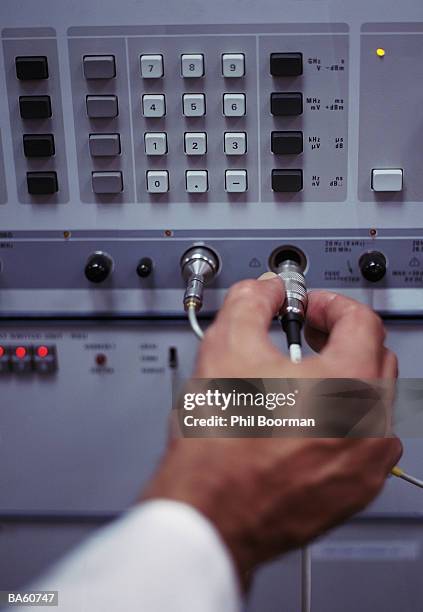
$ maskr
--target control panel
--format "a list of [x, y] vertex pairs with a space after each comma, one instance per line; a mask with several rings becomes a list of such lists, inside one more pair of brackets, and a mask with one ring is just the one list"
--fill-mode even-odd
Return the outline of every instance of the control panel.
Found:
[[387, 314], [420, 314], [422, 308], [416, 292], [423, 284], [421, 248], [423, 183], [416, 123], [420, 118], [419, 85], [423, 63], [423, 15], [413, 1], [407, 15], [391, 6], [392, 20], [386, 23], [372, 6], [352, 14], [343, 0], [322, 11], [325, 2], [314, 2], [306, 10], [282, 7], [273, 0], [266, 0], [263, 16], [250, 6], [246, 13], [238, 0], [232, 0], [221, 13], [213, 4], [199, 19], [194, 0], [192, 17], [182, 26], [178, 8], [165, 1], [124, 22], [110, 5], [102, 13], [102, 22], [89, 2], [83, 18], [67, 9], [60, 16], [53, 6], [48, 26], [7, 16], [7, 2], [2, 5], [1, 57], [0, 182], [0, 314], [27, 313], [33, 308], [40, 314], [104, 313], [181, 314], [180, 292], [183, 287], [179, 261], [192, 244], [203, 244], [214, 250], [221, 263], [220, 272], [206, 292], [206, 309], [216, 310], [228, 286], [273, 268], [275, 250], [294, 247], [306, 261], [307, 286], [342, 290]]

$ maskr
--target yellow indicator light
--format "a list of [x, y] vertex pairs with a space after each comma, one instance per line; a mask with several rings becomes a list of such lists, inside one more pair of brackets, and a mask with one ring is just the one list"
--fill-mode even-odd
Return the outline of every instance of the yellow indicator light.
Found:
[[380, 57], [384, 57], [386, 53], [385, 49], [381, 48], [378, 48], [376, 51], [377, 56]]

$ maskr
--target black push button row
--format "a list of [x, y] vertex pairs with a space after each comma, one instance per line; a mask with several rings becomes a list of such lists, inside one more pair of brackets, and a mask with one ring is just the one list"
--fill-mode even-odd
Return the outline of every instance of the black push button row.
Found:
[[20, 56], [15, 58], [16, 75], [19, 80], [37, 80], [46, 79], [49, 77], [48, 66], [48, 61], [46, 56]]
[[271, 150], [273, 154], [282, 155], [297, 155], [303, 153], [303, 133], [300, 131], [273, 131], [271, 134]]
[[55, 155], [55, 147], [53, 134], [23, 134], [23, 147], [25, 156], [29, 158], [48, 157]]
[[285, 92], [281, 93], [271, 93], [271, 113], [275, 116], [294, 116], [301, 115], [303, 111], [303, 100], [302, 93], [298, 92]]
[[301, 169], [289, 170], [276, 169], [272, 171], [272, 190], [275, 192], [285, 193], [290, 192], [300, 192], [303, 188], [303, 174]]
[[303, 75], [303, 58], [302, 53], [295, 52], [297, 53], [272, 53], [270, 57], [270, 72], [273, 77], [293, 77]]
[[48, 195], [56, 193], [58, 190], [58, 185], [57, 176], [56, 172], [27, 172], [27, 185], [29, 194], [34, 195]]
[[43, 119], [50, 118], [52, 114], [50, 96], [46, 95], [44, 96], [20, 96], [19, 99], [20, 114], [22, 119]]

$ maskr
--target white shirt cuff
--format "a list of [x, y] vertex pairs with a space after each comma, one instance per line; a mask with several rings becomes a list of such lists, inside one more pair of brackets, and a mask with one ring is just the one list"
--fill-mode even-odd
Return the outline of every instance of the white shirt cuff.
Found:
[[35, 588], [58, 590], [59, 605], [57, 609], [63, 612], [113, 612], [117, 610], [151, 612], [239, 612], [241, 605], [241, 594], [233, 562], [217, 530], [202, 514], [189, 505], [169, 500], [156, 500], [142, 503], [109, 526], [100, 530], [63, 560], [52, 572], [36, 583]]

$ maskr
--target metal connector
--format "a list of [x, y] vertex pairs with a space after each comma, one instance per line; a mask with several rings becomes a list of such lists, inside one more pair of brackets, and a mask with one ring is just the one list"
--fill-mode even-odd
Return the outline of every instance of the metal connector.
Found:
[[183, 300], [185, 311], [193, 307], [197, 312], [201, 309], [203, 302], [203, 298], [204, 286], [213, 280], [219, 269], [219, 261], [217, 255], [209, 248], [203, 246], [191, 247], [182, 257], [180, 263], [182, 276], [186, 283], [186, 288]]

